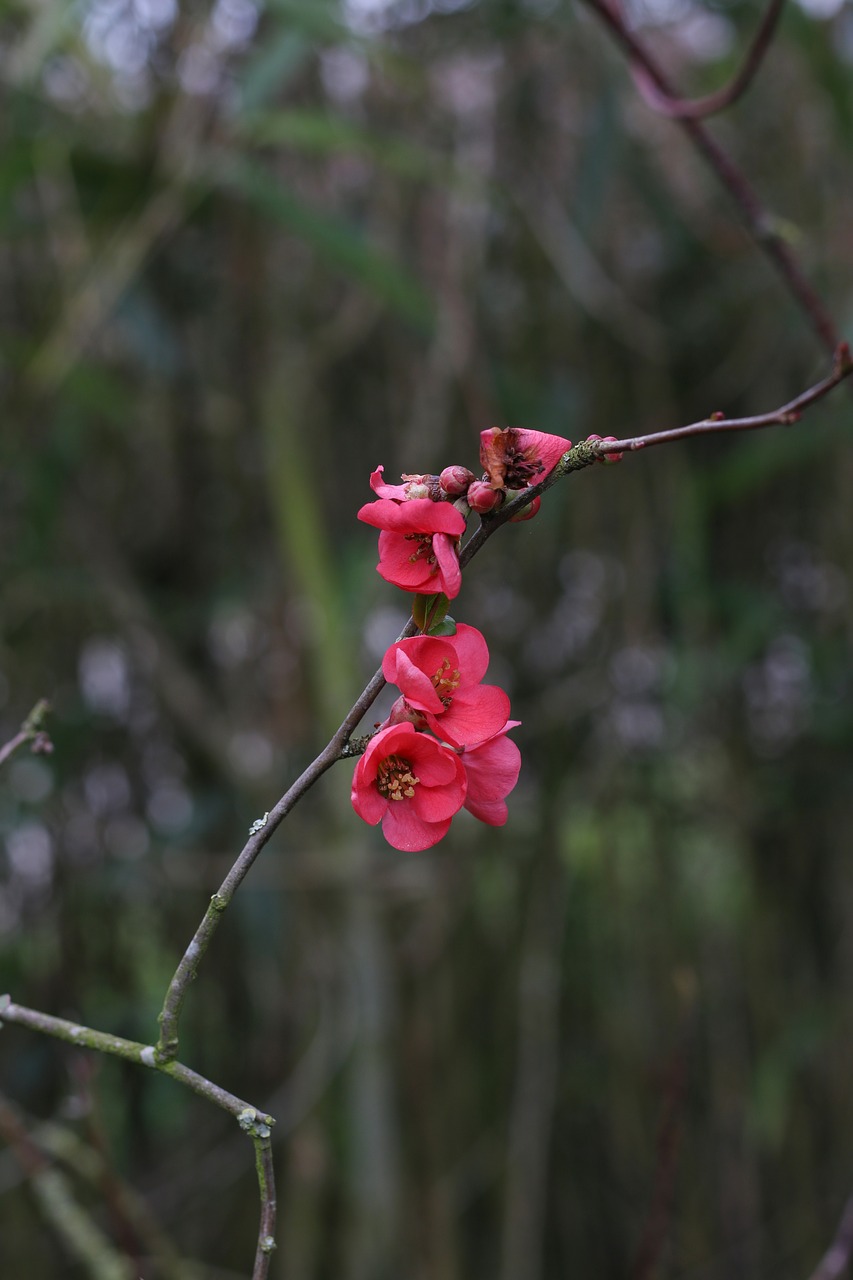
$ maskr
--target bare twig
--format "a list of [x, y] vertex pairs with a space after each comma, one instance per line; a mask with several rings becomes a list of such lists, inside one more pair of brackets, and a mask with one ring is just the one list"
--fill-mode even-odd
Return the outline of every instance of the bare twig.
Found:
[[645, 447], [688, 437], [726, 431], [758, 429], [776, 425], [790, 425], [796, 423], [805, 409], [822, 398], [853, 373], [853, 360], [848, 343], [842, 343], [835, 349], [833, 371], [825, 378], [781, 407], [764, 414], [741, 418], [727, 418], [717, 413], [698, 422], [667, 430], [617, 440], [583, 441], [568, 451], [545, 479], [523, 491], [493, 514], [483, 517], [481, 526], [468, 541], [460, 555], [460, 567], [464, 569], [495, 531], [570, 472], [583, 469], [613, 453], [637, 451]]
[[837, 1280], [846, 1270], [853, 1255], [853, 1194], [846, 1203], [834, 1240], [809, 1278], [809, 1280]]
[[[740, 208], [748, 230], [774, 266], [810, 323], [825, 350], [834, 351], [838, 342], [836, 327], [822, 301], [808, 280], [790, 246], [778, 228], [777, 220], [767, 211], [743, 172], [719, 145], [701, 121], [688, 116], [675, 119]], [[665, 97], [678, 98], [666, 75], [655, 60], [626, 25], [619, 12], [606, 0], [585, 0], [586, 4], [600, 19], [633, 65], [641, 68], [649, 84]]]
[[737, 101], [747, 90], [758, 72], [775, 33], [785, 0], [770, 0], [767, 8], [739, 69], [727, 84], [714, 92], [692, 100], [663, 90], [647, 73], [641, 64], [634, 64], [634, 79], [638, 90], [651, 108], [671, 119], [680, 120], [700, 120], [719, 113]]
[[32, 743], [31, 750], [37, 754], [48, 754], [52, 752], [53, 746], [49, 737], [43, 727], [45, 718], [51, 708], [46, 699], [41, 699], [33, 708], [23, 723], [19, 732], [0, 748], [0, 764], [4, 763], [15, 751], [28, 742]]
[[233, 1116], [241, 1129], [253, 1141], [260, 1193], [261, 1211], [258, 1242], [252, 1280], [266, 1280], [274, 1244], [276, 1201], [270, 1137], [274, 1119], [184, 1065], [173, 1060], [161, 1060], [154, 1047], [108, 1034], [16, 1004], [7, 996], [0, 996], [0, 1022], [21, 1025], [83, 1048], [91, 1049], [157, 1070], [176, 1080]]

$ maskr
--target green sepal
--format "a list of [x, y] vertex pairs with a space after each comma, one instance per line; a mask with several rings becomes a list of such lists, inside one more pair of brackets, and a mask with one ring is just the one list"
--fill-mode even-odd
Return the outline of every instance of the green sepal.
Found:
[[[449, 600], [442, 592], [428, 595], [420, 594], [415, 596], [412, 612], [413, 619], [421, 632], [427, 634], [436, 634], [435, 627], [441, 623], [446, 616], [449, 605]], [[451, 634], [455, 634], [455, 627]]]

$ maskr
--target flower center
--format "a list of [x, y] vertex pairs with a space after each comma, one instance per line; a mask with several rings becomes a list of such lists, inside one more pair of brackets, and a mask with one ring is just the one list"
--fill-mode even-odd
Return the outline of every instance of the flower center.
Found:
[[415, 793], [415, 786], [420, 782], [419, 778], [412, 773], [412, 767], [410, 762], [398, 756], [389, 756], [379, 764], [376, 782], [379, 793], [386, 798], [399, 801], [404, 799], [413, 797]]
[[508, 488], [527, 487], [545, 469], [540, 458], [532, 457], [529, 453], [513, 444], [508, 443], [505, 448], [504, 455], [506, 470], [505, 478]]
[[460, 671], [456, 669], [450, 670], [450, 660], [445, 658], [431, 679], [438, 696], [445, 708], [449, 707], [453, 696], [460, 682]]
[[436, 557], [433, 553], [433, 540], [431, 534], [408, 533], [402, 536], [408, 541], [417, 541], [417, 547], [413, 554], [409, 556], [409, 563], [415, 563], [420, 557], [426, 557], [429, 564], [435, 565], [436, 561]]

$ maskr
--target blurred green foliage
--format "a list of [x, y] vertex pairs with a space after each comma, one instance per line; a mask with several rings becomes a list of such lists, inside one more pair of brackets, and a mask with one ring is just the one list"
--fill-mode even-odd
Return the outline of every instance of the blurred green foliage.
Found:
[[[0, 986], [19, 1002], [149, 1042], [172, 969], [251, 825], [323, 745], [407, 616], [407, 600], [376, 577], [374, 534], [354, 520], [377, 462], [388, 476], [476, 462], [478, 431], [493, 424], [530, 426], [580, 439], [776, 407], [824, 372], [807, 324], [678, 130], [640, 105], [625, 68], [587, 14], [561, 0], [222, 0], [178, 6], [171, 0], [65, 0], [0, 8], [0, 378], [0, 743], [9, 739], [39, 696], [52, 701], [53, 757], [18, 755], [0, 773]], [[276, 835], [228, 913], [186, 1005], [182, 1060], [278, 1116], [281, 1230], [274, 1274], [288, 1280], [611, 1277], [807, 1277], [827, 1244], [850, 1186], [853, 1121], [847, 1058], [853, 1032], [851, 412], [843, 390], [791, 429], [680, 444], [579, 474], [550, 492], [536, 521], [503, 529], [471, 567], [453, 614], [486, 632], [495, 680], [510, 690], [525, 764], [506, 829], [484, 829], [463, 815], [435, 851], [404, 858], [351, 814], [347, 765], [327, 774]], [[248, 1147], [226, 1119], [165, 1080], [7, 1028], [0, 1039], [1, 1084], [114, 1251], [146, 1279], [245, 1276], [256, 1230], [257, 1195]], [[711, 126], [786, 226], [841, 329], [850, 328], [852, 29], [849, 11], [792, 7], [749, 95]], [[679, 3], [636, 10], [643, 34], [691, 92], [722, 83], [759, 18], [755, 5]], [[3, 1277], [89, 1276], [33, 1194], [14, 1142], [0, 1153], [0, 1255]], [[85, 1142], [59, 1157], [48, 1119]]]

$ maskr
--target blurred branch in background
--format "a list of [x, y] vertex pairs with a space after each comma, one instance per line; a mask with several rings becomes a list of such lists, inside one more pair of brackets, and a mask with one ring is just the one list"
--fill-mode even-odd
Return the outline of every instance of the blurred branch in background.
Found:
[[[747, 91], [758, 72], [773, 39], [786, 0], [770, 0], [741, 66], [725, 87], [703, 97], [691, 100], [665, 93], [640, 64], [634, 68], [635, 83], [647, 104], [670, 119], [703, 119], [720, 112], [732, 105]], [[611, 9], [624, 20], [624, 13], [618, 0], [611, 0]]]
[[[810, 323], [811, 327], [826, 351], [831, 352], [837, 347], [839, 339], [836, 327], [820, 296], [809, 282], [778, 221], [765, 207], [746, 175], [712, 136], [701, 121], [689, 115], [675, 115], [675, 119], [739, 207], [751, 236], [773, 264]], [[585, 0], [586, 4], [600, 19], [631, 62], [663, 97], [674, 100], [678, 97], [658, 63], [629, 28], [617, 8], [605, 0]]]
[[53, 745], [43, 726], [46, 717], [50, 710], [48, 700], [42, 699], [33, 708], [23, 723], [19, 732], [0, 748], [0, 764], [4, 763], [22, 746], [30, 743], [30, 750], [35, 754], [50, 754], [53, 750]]

